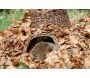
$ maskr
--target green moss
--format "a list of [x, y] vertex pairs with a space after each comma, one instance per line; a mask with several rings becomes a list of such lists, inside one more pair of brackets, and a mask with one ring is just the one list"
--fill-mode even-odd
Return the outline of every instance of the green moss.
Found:
[[69, 18], [70, 20], [78, 23], [80, 19], [84, 18], [84, 16], [85, 18], [87, 14], [90, 13], [90, 10], [84, 9], [70, 9], [68, 10], [67, 11], [67, 12], [69, 16]]
[[25, 64], [22, 62], [20, 62], [19, 65], [20, 66], [16, 68], [20, 69], [29, 69], [29, 67]]
[[17, 10], [13, 9], [15, 10], [9, 10], [9, 13], [5, 12], [7, 11], [0, 12], [0, 30], [4, 30], [4, 29], [8, 28], [9, 25], [13, 23], [13, 21], [11, 20], [16, 19], [21, 19], [23, 16], [25, 12], [25, 10], [19, 10], [15, 9]]

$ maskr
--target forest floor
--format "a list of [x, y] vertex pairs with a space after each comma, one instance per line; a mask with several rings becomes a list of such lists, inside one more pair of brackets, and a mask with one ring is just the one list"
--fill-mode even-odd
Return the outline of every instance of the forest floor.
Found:
[[[89, 14], [84, 17], [85, 18], [77, 19], [79, 20], [78, 23], [71, 21], [71, 26], [67, 29], [60, 28], [61, 32], [60, 30], [59, 32], [65, 33], [66, 34], [62, 34], [61, 38], [59, 35], [60, 40], [59, 38], [58, 44], [61, 46], [60, 50], [57, 51], [59, 52], [51, 52], [46, 59], [42, 62], [41, 61], [37, 62], [32, 61], [32, 59], [30, 53], [26, 53], [24, 52], [25, 50], [26, 44], [28, 40], [28, 38], [30, 38], [32, 33], [34, 32], [35, 34], [42, 33], [42, 31], [41, 29], [33, 28], [30, 27], [31, 21], [30, 16], [28, 15], [23, 17], [23, 19], [18, 20], [14, 20], [12, 24], [6, 29], [0, 32], [0, 68], [3, 69], [9, 69], [13, 68], [18, 69], [38, 68], [45, 68], [43, 69], [52, 68], [56, 68], [63, 69], [61, 68], [74, 69], [84, 69], [90, 68], [90, 16]], [[58, 37], [58, 31], [56, 33]], [[51, 28], [53, 27], [49, 27], [47, 29]], [[55, 30], [57, 29], [59, 28], [55, 28]]]

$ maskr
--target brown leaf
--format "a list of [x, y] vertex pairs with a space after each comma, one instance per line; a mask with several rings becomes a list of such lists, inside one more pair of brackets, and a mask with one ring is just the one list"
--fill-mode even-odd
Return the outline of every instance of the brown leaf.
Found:
[[71, 59], [71, 63], [73, 63], [73, 67], [75, 68], [79, 68], [79, 69], [83, 67], [83, 64], [81, 59], [77, 57], [72, 57]]

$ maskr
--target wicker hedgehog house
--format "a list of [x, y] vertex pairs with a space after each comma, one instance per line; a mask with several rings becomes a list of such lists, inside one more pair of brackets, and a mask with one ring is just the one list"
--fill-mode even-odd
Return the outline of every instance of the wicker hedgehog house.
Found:
[[[38, 10], [34, 9], [35, 10], [31, 9], [33, 10], [29, 10], [28, 14], [29, 13], [31, 17], [31, 22], [30, 26], [32, 31], [30, 32], [32, 33], [30, 37], [31, 38], [28, 38], [26, 45], [25, 52], [30, 52], [31, 50], [32, 49], [33, 49], [36, 44], [40, 42], [47, 42], [52, 43], [56, 45], [58, 45], [59, 37], [63, 37], [63, 35], [67, 35], [69, 33], [67, 33], [62, 30], [65, 30], [71, 25], [67, 14], [66, 10], [60, 9], [47, 9], [49, 10], [45, 9], [44, 10], [42, 9], [36, 9]], [[32, 30], [34, 27], [35, 31]]]

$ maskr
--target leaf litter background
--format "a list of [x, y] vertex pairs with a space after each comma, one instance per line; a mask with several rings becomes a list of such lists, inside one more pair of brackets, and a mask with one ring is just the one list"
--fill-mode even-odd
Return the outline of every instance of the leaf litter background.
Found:
[[7, 69], [16, 68], [14, 69], [20, 68], [18, 69], [25, 68], [45, 68], [43, 69], [52, 68], [64, 68], [71, 69], [78, 68], [76, 69], [90, 68], [90, 24], [89, 26], [90, 20], [90, 16], [88, 15], [84, 18], [79, 20], [79, 22], [78, 24], [74, 22], [71, 21], [71, 25], [68, 29], [64, 29], [59, 27], [53, 26], [47, 26], [47, 28], [43, 30], [47, 31], [47, 32], [52, 30], [54, 32], [58, 39], [58, 43], [61, 47], [59, 48], [61, 49], [57, 51], [59, 52], [51, 52], [46, 59], [42, 62], [33, 62], [31, 57], [30, 53], [26, 53], [24, 52], [25, 50], [26, 44], [28, 40], [34, 32], [35, 34], [33, 35], [35, 35], [39, 34], [43, 32], [42, 29], [38, 29], [33, 27], [30, 27], [31, 22], [30, 15], [29, 11], [24, 15], [23, 19], [18, 20], [14, 20], [13, 24], [3, 31], [0, 32], [0, 68], [5, 69], [3, 68]]

